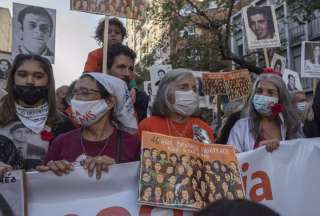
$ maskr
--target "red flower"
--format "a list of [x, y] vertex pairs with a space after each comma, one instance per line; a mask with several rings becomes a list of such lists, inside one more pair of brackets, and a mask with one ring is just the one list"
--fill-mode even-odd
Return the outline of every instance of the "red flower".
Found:
[[283, 111], [284, 107], [282, 104], [276, 103], [278, 104], [274, 104], [271, 108], [272, 108], [272, 116], [275, 117], [280, 113]]
[[282, 77], [282, 74], [278, 72], [274, 71], [274, 69], [270, 67], [265, 68], [263, 69], [263, 73], [268, 73], [277, 75], [281, 77]]
[[53, 139], [54, 138], [53, 133], [45, 130], [44, 130], [39, 134], [41, 135], [41, 139], [47, 141], [49, 141]]

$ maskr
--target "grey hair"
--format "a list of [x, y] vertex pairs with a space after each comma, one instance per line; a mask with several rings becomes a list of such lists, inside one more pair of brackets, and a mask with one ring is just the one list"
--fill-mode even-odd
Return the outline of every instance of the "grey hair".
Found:
[[166, 117], [170, 116], [171, 112], [175, 112], [173, 105], [169, 102], [169, 98], [173, 96], [177, 88], [177, 83], [184, 78], [190, 76], [194, 77], [190, 70], [180, 68], [182, 69], [175, 69], [167, 73], [166, 74], [162, 79], [159, 86], [151, 111], [152, 115]]
[[[258, 78], [254, 84], [251, 96], [248, 103], [249, 113], [249, 127], [251, 132], [255, 138], [258, 138], [259, 133], [261, 128], [260, 129], [260, 124], [261, 116], [255, 109], [253, 103], [253, 99], [258, 85], [260, 81], [266, 81], [270, 82], [275, 85], [278, 91], [279, 99], [279, 103], [284, 106], [282, 113], [284, 120], [284, 124], [286, 125], [287, 129], [286, 139], [293, 139], [297, 138], [302, 134], [299, 134], [301, 125], [300, 119], [296, 108], [293, 106], [291, 96], [284, 82], [278, 75], [270, 74], [261, 74]], [[278, 116], [277, 121], [280, 125], [280, 119]]]

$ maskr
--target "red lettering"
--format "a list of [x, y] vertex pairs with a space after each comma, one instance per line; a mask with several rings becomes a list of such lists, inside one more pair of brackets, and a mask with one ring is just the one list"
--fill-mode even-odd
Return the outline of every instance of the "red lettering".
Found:
[[[254, 172], [251, 179], [253, 180], [259, 178], [261, 179], [261, 183], [259, 183], [253, 186], [250, 191], [250, 199], [257, 202], [260, 202], [264, 200], [272, 200], [273, 198], [271, 186], [270, 181], [268, 176], [265, 172], [261, 171]], [[262, 189], [262, 193], [259, 195], [258, 196], [257, 191], [258, 189]]]
[[[243, 165], [242, 163], [241, 169], [242, 167], [242, 171], [243, 173], [247, 171], [248, 171], [249, 167], [249, 163], [244, 163]], [[244, 187], [244, 191], [246, 191], [247, 183], [247, 176], [245, 176], [243, 175], [242, 178], [243, 183]]]
[[122, 207], [116, 206], [114, 207], [109, 207], [104, 209], [99, 212], [96, 216], [131, 216], [130, 212], [126, 209]]

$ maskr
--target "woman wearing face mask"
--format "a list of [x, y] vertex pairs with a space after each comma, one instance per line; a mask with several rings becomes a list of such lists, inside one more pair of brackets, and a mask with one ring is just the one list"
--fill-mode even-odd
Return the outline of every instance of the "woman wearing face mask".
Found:
[[0, 104], [0, 134], [10, 139], [15, 145], [21, 155], [24, 158], [23, 165], [18, 168], [30, 169], [41, 163], [48, 149], [49, 143], [58, 135], [73, 129], [73, 125], [61, 114], [56, 111], [54, 79], [51, 65], [46, 59], [36, 55], [28, 55], [20, 54], [15, 58], [12, 69], [9, 75], [7, 89], [8, 94], [1, 99]]
[[[213, 143], [214, 141], [212, 129], [204, 122], [197, 118], [191, 116], [198, 110], [198, 95], [196, 91], [196, 81], [192, 73], [185, 69], [175, 69], [165, 75], [160, 84], [152, 109], [152, 116], [142, 121], [139, 125], [139, 132], [141, 137], [143, 131], [147, 131], [159, 133], [171, 136], [183, 137], [196, 139], [200, 137], [207, 137], [203, 140], [197, 140], [206, 143]], [[200, 133], [202, 134], [195, 134]]]
[[308, 107], [306, 111], [309, 112], [307, 117], [305, 121], [304, 120], [304, 125], [303, 130], [304, 134], [307, 138], [320, 137], [320, 83], [318, 83], [311, 106], [310, 104], [310, 111]]
[[137, 132], [137, 123], [134, 114], [132, 102], [127, 88], [125, 82], [115, 77], [100, 73], [93, 73], [84, 74], [76, 83], [73, 92], [73, 97], [71, 100], [71, 104], [73, 115], [76, 120], [82, 127], [64, 134], [57, 138], [52, 144], [47, 155], [45, 162], [45, 166], [39, 168], [40, 171], [53, 170], [58, 176], [69, 172], [72, 168], [72, 163], [77, 162], [83, 165], [88, 171], [89, 176], [92, 176], [95, 171], [96, 179], [100, 178], [103, 170], [113, 163], [121, 163], [139, 160], [140, 150], [140, 142], [136, 135], [130, 135]]
[[248, 117], [239, 120], [231, 130], [229, 138], [227, 143], [235, 146], [237, 152], [243, 152], [255, 149], [266, 144], [267, 151], [272, 151], [279, 147], [279, 142], [283, 140], [293, 139], [301, 137], [300, 129], [301, 125], [296, 109], [292, 104], [290, 96], [285, 84], [279, 76], [272, 74], [261, 74], [253, 86], [253, 91], [248, 103], [248, 108], [249, 112]]

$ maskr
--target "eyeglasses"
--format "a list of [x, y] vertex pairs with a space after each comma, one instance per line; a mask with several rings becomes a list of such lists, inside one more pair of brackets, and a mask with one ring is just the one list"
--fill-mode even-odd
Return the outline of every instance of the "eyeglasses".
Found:
[[81, 89], [74, 89], [72, 92], [72, 96], [78, 95], [77, 96], [87, 97], [91, 95], [96, 93], [100, 93], [100, 91], [99, 90], [91, 89], [83, 88], [79, 88]]

